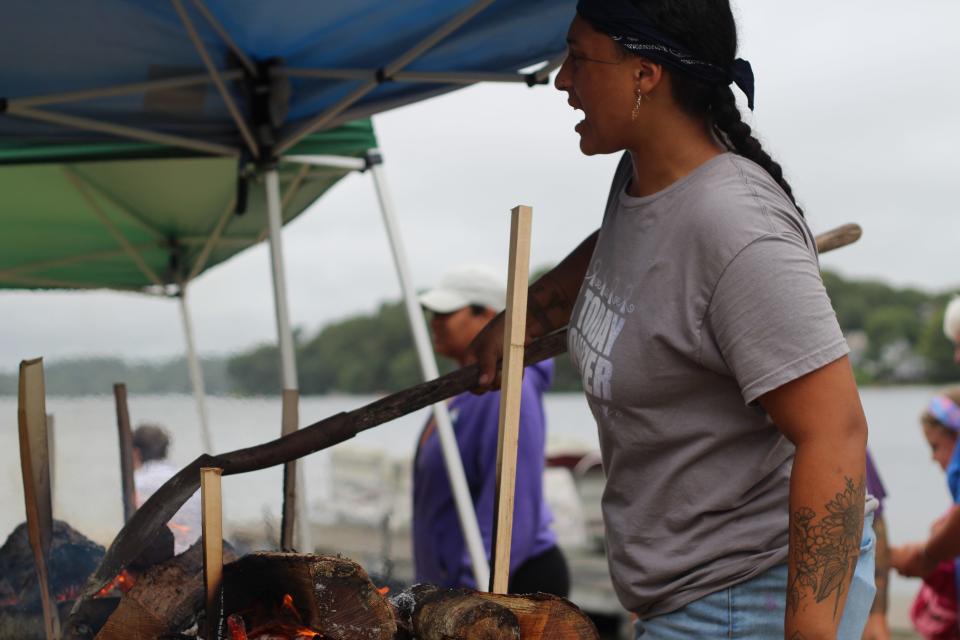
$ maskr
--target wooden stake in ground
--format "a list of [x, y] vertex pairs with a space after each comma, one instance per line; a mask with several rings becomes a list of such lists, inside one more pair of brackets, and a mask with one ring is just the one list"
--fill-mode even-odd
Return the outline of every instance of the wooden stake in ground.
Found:
[[118, 383], [113, 386], [115, 401], [119, 441], [121, 482], [124, 522], [128, 522], [136, 509], [135, 486], [133, 476], [133, 453], [132, 434], [127, 399], [127, 392], [125, 384]]
[[215, 467], [204, 467], [200, 469], [201, 476], [202, 532], [204, 581], [205, 587], [206, 639], [219, 638], [218, 631], [220, 614], [219, 601], [219, 594], [223, 573], [222, 495], [221, 490], [221, 481], [222, 469]]
[[56, 604], [50, 592], [47, 568], [53, 525], [49, 470], [48, 433], [46, 421], [45, 392], [42, 358], [20, 363], [18, 421], [20, 452], [29, 540], [32, 548], [40, 587], [45, 632], [47, 640], [60, 640], [60, 625]]
[[519, 419], [524, 359], [524, 344], [532, 213], [531, 207], [521, 205], [512, 209], [509, 265], [505, 322], [497, 463], [497, 478], [494, 513], [495, 523], [492, 543], [491, 592], [507, 594], [509, 577], [519, 425]]
[[[293, 460], [284, 464], [283, 489], [283, 498], [281, 524], [280, 548], [286, 550], [292, 550], [294, 546], [294, 535], [296, 528], [297, 497], [296, 493], [297, 481], [297, 461]], [[281, 435], [285, 436], [297, 431], [299, 424], [299, 415], [298, 408], [299, 392], [295, 389], [284, 389], [282, 393], [282, 410]], [[300, 515], [306, 518], [306, 513]]]
[[51, 505], [55, 502], [56, 480], [56, 455], [55, 446], [56, 442], [55, 433], [55, 419], [53, 414], [46, 414], [47, 436], [48, 464], [48, 473], [50, 480], [50, 485]]

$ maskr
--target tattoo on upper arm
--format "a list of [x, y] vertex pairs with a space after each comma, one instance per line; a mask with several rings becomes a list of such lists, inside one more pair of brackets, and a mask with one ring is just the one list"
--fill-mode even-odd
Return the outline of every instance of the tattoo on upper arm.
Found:
[[562, 309], [569, 304], [569, 299], [549, 275], [545, 275], [531, 288], [528, 300], [528, 313], [539, 325], [544, 335], [556, 328], [550, 318], [550, 310]]
[[818, 514], [810, 507], [802, 507], [792, 514], [790, 529], [791, 534], [790, 551], [794, 572], [788, 586], [788, 610], [796, 615], [800, 610], [801, 601], [812, 593], [817, 604], [829, 598], [834, 598], [834, 619], [838, 615], [840, 601], [852, 578], [859, 556], [859, 550], [862, 531], [865, 494], [865, 484], [862, 477], [857, 485], [849, 477], [845, 477], [845, 488], [825, 505], [827, 514], [818, 520]]

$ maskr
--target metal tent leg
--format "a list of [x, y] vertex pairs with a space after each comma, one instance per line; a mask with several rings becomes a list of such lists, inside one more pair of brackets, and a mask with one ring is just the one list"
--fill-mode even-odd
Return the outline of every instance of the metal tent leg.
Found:
[[[284, 400], [289, 404], [282, 413], [296, 416], [298, 412], [295, 407], [290, 407], [289, 403], [298, 403], [298, 385], [293, 336], [289, 317], [281, 237], [282, 222], [279, 177], [276, 169], [270, 169], [265, 174], [269, 238], [275, 309], [278, 331], [281, 362], [281, 377]], [[285, 465], [284, 478], [295, 478], [296, 487], [285, 486], [281, 538], [281, 546], [293, 546], [302, 551], [313, 551], [309, 525], [305, 484], [302, 466], [293, 461]], [[298, 426], [295, 419], [282, 420], [283, 429], [295, 430]], [[291, 504], [286, 498], [291, 493], [296, 496]], [[294, 533], [298, 539], [294, 542]]]
[[212, 439], [210, 433], [204, 382], [201, 366], [196, 351], [192, 323], [186, 298], [186, 288], [182, 286], [178, 296], [178, 300], [187, 348], [187, 360], [189, 372], [200, 421], [200, 433], [202, 446], [205, 453], [213, 453]]
[[[438, 369], [427, 331], [425, 318], [412, 284], [408, 263], [394, 214], [393, 204], [383, 172], [382, 159], [378, 150], [374, 149], [367, 153], [368, 162], [377, 192], [398, 275], [403, 292], [405, 304], [423, 376], [428, 380], [438, 377]], [[451, 484], [461, 528], [464, 533], [478, 589], [485, 590], [489, 588], [489, 567], [478, 524], [476, 515], [446, 404], [438, 402], [433, 408], [442, 450]]]

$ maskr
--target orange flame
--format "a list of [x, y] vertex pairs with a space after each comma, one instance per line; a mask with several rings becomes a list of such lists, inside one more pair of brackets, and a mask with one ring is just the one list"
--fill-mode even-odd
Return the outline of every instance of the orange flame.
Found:
[[113, 580], [102, 588], [95, 594], [95, 598], [103, 597], [109, 594], [115, 587], [120, 589], [124, 594], [134, 587], [135, 581], [134, 577], [124, 568]]
[[232, 614], [226, 619], [230, 640], [248, 640], [243, 619], [240, 615]]
[[298, 622], [302, 623], [302, 618], [299, 612], [296, 608], [293, 603], [293, 597], [289, 594], [284, 594], [282, 604], [282, 609], [288, 613], [292, 614]]
[[390, 586], [385, 586], [383, 587], [377, 588], [378, 593], [384, 596], [388, 594], [390, 590]]

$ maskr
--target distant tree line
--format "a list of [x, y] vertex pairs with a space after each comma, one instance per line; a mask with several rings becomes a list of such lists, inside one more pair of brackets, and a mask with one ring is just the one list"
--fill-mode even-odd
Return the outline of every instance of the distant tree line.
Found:
[[[111, 394], [115, 383], [125, 383], [129, 393], [193, 393], [185, 358], [181, 357], [159, 362], [136, 362], [128, 363], [119, 358], [107, 357], [90, 357], [59, 361], [45, 362], [44, 371], [47, 394], [55, 395], [80, 396], [106, 394]], [[227, 358], [204, 358], [202, 363], [206, 391], [213, 396], [232, 393], [237, 388], [227, 375]], [[18, 391], [17, 373], [0, 373], [0, 395], [16, 395]]]
[[[829, 271], [822, 276], [843, 330], [851, 346], [851, 356], [860, 383], [941, 383], [960, 380], [960, 367], [952, 362], [953, 348], [942, 332], [943, 314], [949, 294], [933, 294], [910, 288], [898, 288], [876, 281], [846, 279]], [[295, 333], [299, 381], [302, 394], [347, 393], [378, 393], [399, 390], [422, 380], [402, 302], [383, 303], [374, 313], [352, 316], [324, 326], [313, 336]], [[46, 369], [48, 393], [63, 395], [110, 394], [114, 382], [126, 382], [131, 393], [190, 393], [186, 362], [181, 358], [159, 363], [127, 363], [115, 358], [94, 358], [51, 363]], [[228, 358], [203, 360], [206, 389], [211, 394], [269, 395], [279, 392], [279, 355], [275, 345], [262, 345]], [[553, 391], [575, 391], [581, 389], [579, 377], [566, 355], [557, 358]], [[0, 394], [16, 394], [16, 373], [0, 374]], [[441, 372], [452, 370], [454, 364], [441, 358]]]

